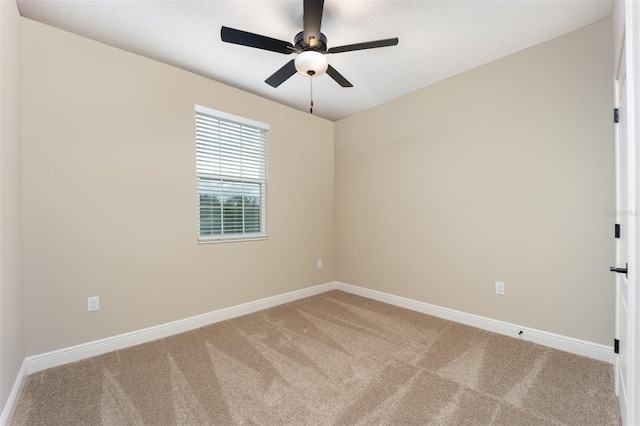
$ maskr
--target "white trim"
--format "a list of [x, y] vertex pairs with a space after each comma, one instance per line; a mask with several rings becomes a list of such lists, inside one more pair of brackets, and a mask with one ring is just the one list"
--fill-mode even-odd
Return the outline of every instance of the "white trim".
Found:
[[613, 347], [581, 340], [548, 332], [517, 325], [426, 303], [340, 282], [336, 282], [333, 287], [343, 291], [419, 312], [504, 335], [529, 341], [549, 347], [607, 362], [613, 364], [614, 358]]
[[327, 283], [230, 307], [180, 320], [152, 327], [74, 346], [26, 358], [27, 370], [29, 374], [113, 351], [122, 349], [198, 328], [218, 322], [248, 314], [325, 292], [335, 288], [333, 283]]
[[248, 314], [336, 289], [364, 297], [456, 322], [512, 337], [519, 338], [546, 346], [610, 363], [614, 362], [614, 355], [612, 347], [517, 325], [455, 310], [340, 282], [335, 281], [226, 308], [196, 316], [132, 332], [25, 358], [8, 399], [0, 416], [0, 425], [7, 424], [14, 412], [27, 375], [50, 368], [109, 352], [122, 349], [191, 330], [218, 322]]
[[234, 236], [228, 237], [210, 237], [212, 236], [198, 238], [198, 244], [206, 244], [229, 243], [237, 242], [256, 241], [260, 241], [269, 240], [269, 234], [263, 234], [263, 236], [257, 237], [256, 236], [250, 237], [238, 237], [238, 235], [244, 235], [242, 234], [234, 234]]
[[218, 322], [248, 314], [336, 289], [386, 303], [497, 333], [529, 341], [553, 348], [611, 363], [614, 359], [613, 348], [611, 347], [492, 319], [414, 300], [340, 282], [331, 282], [230, 307], [188, 318], [152, 327], [29, 357], [25, 359], [27, 374], [66, 364], [109, 352], [122, 349], [198, 328]]
[[15, 411], [19, 397], [22, 391], [25, 381], [27, 374], [27, 362], [25, 358], [18, 373], [15, 381], [11, 391], [0, 416], [0, 425], [7, 425], [12, 417]]

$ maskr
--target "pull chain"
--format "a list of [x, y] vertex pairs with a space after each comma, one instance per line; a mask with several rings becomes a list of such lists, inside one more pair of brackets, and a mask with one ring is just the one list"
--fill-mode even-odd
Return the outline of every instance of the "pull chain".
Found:
[[313, 77], [310, 77], [310, 114], [313, 114], [313, 105], [314, 107], [313, 98]]

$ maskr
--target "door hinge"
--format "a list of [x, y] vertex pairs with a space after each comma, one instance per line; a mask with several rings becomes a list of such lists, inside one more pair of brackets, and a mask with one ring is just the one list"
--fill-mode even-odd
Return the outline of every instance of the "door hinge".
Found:
[[615, 238], [618, 239], [620, 238], [620, 224], [615, 224]]
[[614, 123], [619, 123], [619, 108], [614, 108]]
[[618, 339], [614, 339], [614, 353], [618, 354], [619, 352], [619, 343], [620, 343]]

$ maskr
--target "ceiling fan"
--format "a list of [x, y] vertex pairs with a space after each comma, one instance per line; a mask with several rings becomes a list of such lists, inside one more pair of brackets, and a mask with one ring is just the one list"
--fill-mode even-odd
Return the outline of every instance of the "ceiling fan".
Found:
[[221, 30], [222, 41], [284, 54], [296, 53], [296, 56], [264, 81], [275, 89], [297, 72], [303, 75], [311, 77], [320, 75], [325, 72], [339, 84], [343, 87], [352, 87], [354, 86], [334, 68], [328, 62], [324, 55], [338, 53], [397, 45], [399, 38], [392, 38], [327, 48], [327, 37], [320, 31], [323, 12], [324, 0], [303, 0], [303, 31], [298, 33], [294, 39], [294, 44], [269, 37], [223, 26]]

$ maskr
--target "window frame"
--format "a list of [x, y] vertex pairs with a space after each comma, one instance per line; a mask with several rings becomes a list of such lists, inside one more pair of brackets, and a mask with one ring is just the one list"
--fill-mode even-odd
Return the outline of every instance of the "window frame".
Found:
[[[268, 177], [267, 172], [269, 124], [195, 104], [196, 191], [197, 203], [197, 239], [199, 244], [246, 241], [264, 240], [269, 238], [267, 223], [267, 197]], [[210, 166], [216, 165], [202, 160], [201, 151], [206, 148], [206, 143], [202, 141], [205, 135], [199, 131], [199, 121], [207, 119], [201, 116], [206, 116], [214, 122], [252, 128], [260, 133], [260, 156], [253, 166], [258, 166], [260, 176], [240, 176], [229, 174], [223, 174], [222, 167], [223, 159], [229, 160], [229, 156], [225, 157], [221, 154], [216, 158], [220, 172], [218, 174], [202, 170], [201, 163]], [[224, 201], [220, 201], [220, 207], [221, 217], [219, 234], [202, 235], [202, 219], [201, 198], [203, 193], [202, 188], [206, 186], [205, 180], [209, 180], [211, 186], [218, 185], [237, 185], [258, 186], [258, 190], [260, 202], [258, 214], [260, 228], [260, 232], [248, 232], [244, 229], [240, 232], [224, 232], [225, 226], [223, 217], [226, 206]], [[242, 137], [240, 132], [237, 136], [238, 144], [237, 149], [231, 157], [242, 158]], [[242, 192], [234, 196], [241, 196], [243, 201], [242, 214], [243, 229], [244, 228], [247, 212], [243, 203], [249, 197], [246, 193]], [[213, 190], [209, 193], [217, 198]], [[222, 151], [219, 144], [218, 151]], [[236, 166], [242, 165], [241, 161]], [[232, 195], [231, 191], [227, 195]]]

